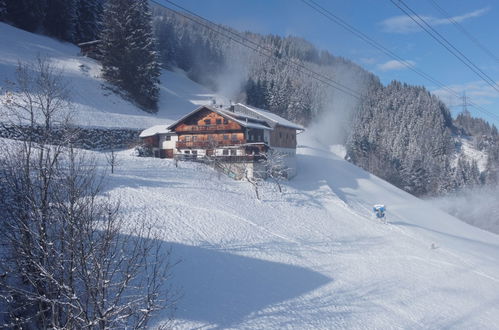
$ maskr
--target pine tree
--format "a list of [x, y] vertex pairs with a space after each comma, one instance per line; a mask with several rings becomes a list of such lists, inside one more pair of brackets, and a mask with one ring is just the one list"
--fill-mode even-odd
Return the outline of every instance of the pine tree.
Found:
[[0, 0], [0, 20], [3, 20], [7, 13], [7, 6], [5, 0]]
[[22, 29], [32, 32], [39, 31], [45, 19], [46, 7], [46, 0], [5, 0], [6, 13], [5, 20], [12, 22], [16, 26]]
[[44, 23], [45, 32], [50, 35], [59, 39], [72, 42], [75, 36], [76, 7], [75, 0], [46, 0], [47, 4], [46, 15]]
[[75, 24], [75, 41], [79, 43], [84, 42], [92, 41], [98, 39], [100, 31], [101, 23], [101, 17], [103, 9], [102, 4], [100, 0], [77, 0], [76, 6], [76, 10], [77, 16]]
[[101, 50], [102, 54], [103, 76], [110, 82], [123, 89], [142, 107], [147, 111], [155, 111], [159, 94], [159, 82], [160, 68], [157, 60], [158, 56], [155, 50], [155, 41], [152, 34], [151, 17], [147, 0], [109, 0], [104, 10]]

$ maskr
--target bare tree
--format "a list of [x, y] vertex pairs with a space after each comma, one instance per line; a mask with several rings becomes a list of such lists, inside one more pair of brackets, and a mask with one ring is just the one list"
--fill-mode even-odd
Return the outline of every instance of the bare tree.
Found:
[[[27, 124], [29, 129], [25, 141], [3, 144], [0, 156], [0, 216], [3, 222], [0, 232], [0, 240], [4, 245], [0, 255], [0, 298], [5, 306], [1, 326], [11, 328], [94, 328], [98, 329], [119, 328], [144, 328], [153, 312], [172, 307], [173, 298], [165, 284], [170, 275], [169, 250], [164, 248], [158, 235], [149, 224], [127, 225], [119, 211], [119, 205], [101, 194], [101, 178], [93, 162], [73, 149], [74, 131], [59, 125], [68, 123], [67, 113], [61, 106], [70, 102], [58, 88], [64, 88], [64, 81], [52, 75], [53, 69], [45, 62], [39, 60], [37, 70], [25, 71], [29, 66], [19, 65], [17, 80], [12, 86], [19, 88], [1, 97], [9, 118], [17, 120], [17, 124]], [[62, 131], [60, 141], [53, 141], [50, 132], [55, 129]], [[32, 135], [35, 129], [42, 133], [38, 136]], [[47, 99], [41, 100], [39, 93], [43, 93]]]
[[119, 158], [113, 145], [110, 150], [105, 154], [107, 164], [111, 167], [111, 172], [113, 175], [115, 167], [119, 166], [121, 163]]
[[286, 155], [280, 152], [271, 149], [265, 153], [262, 162], [263, 167], [264, 165], [265, 176], [271, 179], [277, 186], [280, 193], [282, 193], [282, 189], [281, 182], [287, 178], [288, 169], [286, 165], [285, 160]]
[[250, 183], [254, 189], [255, 193], [257, 199], [260, 200], [260, 193], [259, 186], [260, 188], [262, 182], [261, 178], [258, 177], [253, 174], [250, 174], [250, 164], [246, 162], [244, 169], [244, 176], [246, 180], [246, 181]]

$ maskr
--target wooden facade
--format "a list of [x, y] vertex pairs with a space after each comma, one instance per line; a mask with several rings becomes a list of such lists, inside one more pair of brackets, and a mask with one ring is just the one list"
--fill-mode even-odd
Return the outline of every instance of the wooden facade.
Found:
[[159, 136], [157, 135], [152, 135], [154, 136], [150, 136], [142, 138], [142, 142], [147, 145], [154, 148], [158, 148], [159, 146]]
[[[256, 152], [264, 152], [263, 129], [257, 130], [250, 130], [237, 122], [208, 108], [203, 108], [169, 128], [175, 131], [178, 136], [177, 149], [181, 151], [187, 149], [200, 149], [207, 150], [207, 154], [213, 154], [213, 150], [219, 148], [228, 148], [230, 147], [244, 149], [245, 153], [238, 153], [238, 156], [247, 155], [249, 150], [253, 154]], [[250, 146], [245, 145], [249, 143], [254, 144], [262, 143], [260, 147]], [[226, 153], [230, 156], [230, 152]]]
[[296, 140], [296, 129], [286, 127], [277, 125], [270, 133], [270, 142], [269, 140], [270, 145], [274, 147], [285, 148], [296, 148], [297, 143]]

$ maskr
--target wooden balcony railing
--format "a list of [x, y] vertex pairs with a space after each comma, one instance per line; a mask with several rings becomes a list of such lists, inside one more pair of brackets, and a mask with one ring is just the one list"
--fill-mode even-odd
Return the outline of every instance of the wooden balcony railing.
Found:
[[178, 132], [198, 132], [219, 131], [228, 131], [241, 130], [241, 128], [238, 124], [232, 123], [228, 123], [230, 124], [225, 124], [203, 125], [183, 125], [176, 128], [177, 133]]
[[230, 140], [212, 141], [177, 141], [175, 146], [179, 149], [188, 148], [197, 148], [208, 149], [225, 146], [235, 146], [240, 145], [245, 143], [245, 141], [243, 140], [232, 140], [228, 139]]
[[174, 158], [179, 160], [194, 161], [198, 161], [207, 163], [211, 163], [219, 161], [226, 163], [236, 163], [250, 161], [259, 161], [264, 159], [264, 155], [252, 155], [236, 156], [232, 155], [232, 156], [228, 155], [210, 156], [203, 156], [192, 154], [176, 154]]

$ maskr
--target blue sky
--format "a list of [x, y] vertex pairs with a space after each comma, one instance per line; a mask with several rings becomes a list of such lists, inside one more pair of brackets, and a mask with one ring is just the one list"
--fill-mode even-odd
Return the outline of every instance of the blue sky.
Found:
[[[379, 76], [385, 85], [394, 79], [416, 85], [423, 85], [440, 96], [456, 114], [460, 109], [461, 100], [421, 77], [327, 19], [299, 0], [171, 0], [210, 20], [242, 30], [283, 35], [293, 35], [305, 38], [320, 48], [353, 61]], [[416, 68], [427, 73], [460, 94], [464, 91], [471, 101], [493, 113], [498, 117], [492, 117], [470, 107], [472, 113], [498, 125], [499, 121], [499, 92], [494, 90], [448, 52], [425, 32], [416, 27], [407, 16], [388, 0], [314, 0], [319, 4], [394, 52]], [[498, 40], [499, 12], [499, 2], [488, 0], [465, 1], [461, 0], [433, 0], [448, 13], [468, 32], [495, 55], [495, 59], [478, 47], [442, 15], [430, 0], [404, 0], [412, 9], [431, 23], [433, 27], [476, 64], [481, 69], [496, 81], [499, 76], [499, 44]]]

